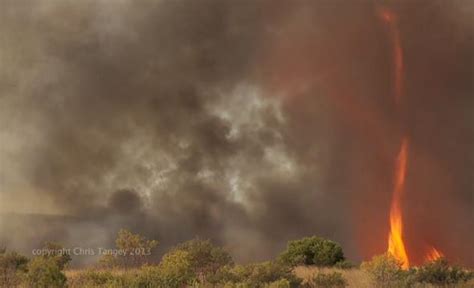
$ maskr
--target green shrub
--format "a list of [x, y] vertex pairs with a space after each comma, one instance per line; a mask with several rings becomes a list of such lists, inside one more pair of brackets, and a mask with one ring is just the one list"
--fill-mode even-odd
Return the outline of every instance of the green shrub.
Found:
[[0, 249], [0, 287], [14, 287], [18, 285], [21, 281], [21, 277], [27, 270], [28, 258], [25, 257], [15, 252], [6, 252], [6, 249]]
[[27, 267], [28, 271], [25, 278], [26, 283], [28, 287], [33, 288], [57, 288], [66, 287], [66, 277], [62, 272], [58, 264], [54, 258], [36, 257], [29, 262]]
[[61, 244], [54, 242], [46, 242], [43, 247], [42, 249], [47, 251], [49, 252], [42, 256], [43, 257], [49, 258], [53, 258], [56, 262], [61, 270], [63, 270], [69, 263], [72, 259], [71, 255], [65, 250]]
[[189, 252], [181, 250], [173, 250], [165, 255], [159, 265], [160, 266], [147, 268], [149, 272], [145, 273], [151, 277], [159, 277], [153, 280], [159, 282], [166, 287], [172, 288], [174, 287], [178, 288], [190, 283], [196, 280], [196, 276], [193, 270], [191, 259]]
[[185, 251], [189, 258], [190, 264], [194, 274], [203, 282], [211, 275], [215, 274], [219, 269], [227, 265], [233, 265], [233, 260], [230, 254], [222, 248], [214, 245], [208, 240], [194, 239], [178, 245], [174, 250], [179, 251]]
[[26, 271], [27, 263], [28, 265], [29, 260], [28, 258], [13, 251], [9, 252], [6, 252], [5, 250], [0, 252], [0, 269], [10, 268], [16, 270], [22, 271]]
[[[107, 287], [111, 288], [126, 287], [146, 288], [150, 287], [167, 288], [179, 288], [187, 286], [204, 288], [208, 284], [205, 280], [207, 276], [215, 275], [217, 271], [226, 265], [230, 268], [233, 264], [232, 259], [228, 253], [222, 249], [211, 244], [210, 241], [204, 241], [196, 239], [179, 245], [164, 255], [159, 265], [153, 266], [144, 265], [138, 270], [126, 270], [122, 275], [113, 275], [109, 272], [90, 272], [79, 277], [75, 283], [81, 283], [89, 285], [88, 287]], [[215, 280], [220, 283], [226, 283]]]
[[284, 263], [292, 266], [303, 265], [332, 266], [341, 261], [345, 260], [341, 246], [335, 242], [318, 237], [307, 237], [300, 240], [292, 241], [289, 242], [286, 250], [280, 256], [280, 260]]
[[410, 281], [411, 271], [404, 271], [402, 268], [402, 263], [392, 255], [388, 253], [380, 255], [375, 256], [369, 261], [362, 263], [361, 268], [366, 271], [370, 276], [376, 285], [376, 287], [403, 287], [410, 286]]
[[238, 275], [236, 275], [235, 270], [234, 272], [236, 266], [232, 265], [227, 265], [222, 267], [217, 271], [213, 274], [208, 276], [206, 280], [209, 283], [215, 285], [227, 283], [230, 285], [231, 283], [235, 283], [239, 282], [240, 279]]
[[337, 272], [333, 272], [331, 273], [318, 273], [309, 281], [308, 286], [312, 288], [342, 288], [347, 286], [348, 285], [346, 280], [341, 273]]
[[[275, 262], [264, 262], [262, 263], [243, 265], [238, 265], [231, 267], [227, 266], [222, 268], [215, 274], [214, 278], [210, 278], [209, 282], [216, 284], [221, 283], [221, 284], [226, 283], [227, 287], [248, 287], [252, 288], [269, 287], [279, 287], [277, 285], [285, 285], [282, 283], [288, 283], [289, 287], [299, 287], [301, 280], [292, 273], [291, 267]], [[273, 286], [267, 286], [269, 285], [275, 285]]]
[[291, 287], [291, 283], [286, 279], [281, 279], [264, 285], [265, 288], [289, 288]]
[[427, 283], [437, 286], [445, 286], [455, 284], [459, 284], [471, 280], [474, 276], [473, 272], [465, 270], [455, 266], [450, 266], [447, 260], [443, 258], [441, 258], [434, 261], [428, 263], [416, 269], [416, 282]]
[[146, 265], [136, 270], [119, 270], [116, 274], [111, 270], [96, 270], [98, 271], [90, 270], [83, 272], [76, 277], [68, 279], [69, 288], [96, 288], [100, 287], [113, 288], [160, 288], [183, 287], [181, 286], [177, 286], [172, 284], [177, 277], [172, 278], [170, 274], [168, 274], [163, 277], [162, 272], [158, 266], [146, 266]]
[[100, 257], [98, 264], [99, 267], [105, 269], [109, 269], [120, 268], [120, 267], [122, 263], [118, 261], [117, 257], [111, 254], [107, 254]]
[[125, 267], [138, 267], [148, 263], [151, 255], [152, 256], [154, 249], [158, 246], [158, 241], [154, 240], [150, 240], [138, 234], [135, 234], [126, 229], [121, 229], [118, 233], [115, 243], [116, 248], [124, 252], [126, 255], [112, 257], [107, 254], [103, 256], [102, 263], [107, 265]]
[[274, 262], [265, 262], [257, 264], [247, 265], [244, 270], [244, 274], [248, 274], [246, 276], [247, 281], [251, 284], [260, 284], [258, 287], [283, 279], [288, 281], [292, 284], [295, 288], [300, 282], [292, 272], [292, 269], [284, 265], [279, 264]]
[[87, 270], [83, 272], [73, 279], [68, 279], [69, 285], [71, 287], [86, 287], [90, 288], [95, 287], [102, 287], [114, 281], [114, 275], [109, 271], [103, 271]]
[[[155, 282], [147, 281], [145, 283], [141, 277], [141, 270], [137, 271], [129, 270], [117, 275], [113, 275], [105, 284], [101, 286], [96, 286], [103, 288], [164, 288], [166, 287]], [[86, 287], [89, 288], [96, 288], [94, 287]], [[80, 286], [80, 288], [85, 288], [81, 286]]]

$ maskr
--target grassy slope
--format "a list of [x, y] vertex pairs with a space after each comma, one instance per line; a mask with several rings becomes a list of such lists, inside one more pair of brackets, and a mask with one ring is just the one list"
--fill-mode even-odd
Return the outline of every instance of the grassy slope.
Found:
[[[309, 279], [319, 271], [327, 273], [330, 272], [338, 272], [342, 273], [344, 278], [348, 281], [348, 287], [353, 288], [376, 288], [376, 286], [372, 285], [369, 275], [361, 269], [353, 269], [343, 270], [331, 268], [318, 268], [314, 267], [300, 266], [295, 269], [295, 274], [299, 277], [305, 280]], [[459, 285], [455, 287], [462, 288], [470, 288], [474, 287], [474, 279], [463, 285]], [[429, 285], [420, 285], [416, 287], [425, 288], [430, 288], [435, 286]]]
[[[339, 272], [343, 274], [343, 277], [347, 280], [349, 288], [376, 288], [371, 282], [369, 275], [361, 269], [353, 269], [343, 270], [331, 268], [320, 268], [304, 266], [296, 267], [294, 271], [299, 278], [305, 280], [309, 279], [319, 271], [325, 273], [335, 272]], [[74, 270], [66, 270], [65, 273], [67, 277], [71, 288], [80, 287], [75, 285], [75, 281], [80, 273], [84, 272], [86, 270]], [[101, 270], [104, 271], [109, 271], [115, 275], [122, 275], [126, 273], [134, 274], [134, 269], [127, 270], [117, 269], [112, 269], [110, 270]], [[455, 286], [461, 288], [469, 288], [474, 287], [474, 279], [463, 285]], [[416, 287], [425, 288], [430, 288], [435, 286], [427, 285], [421, 285]]]

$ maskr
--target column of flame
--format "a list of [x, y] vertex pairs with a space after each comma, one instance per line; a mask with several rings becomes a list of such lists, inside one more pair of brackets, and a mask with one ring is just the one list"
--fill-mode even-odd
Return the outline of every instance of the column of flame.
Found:
[[[409, 260], [403, 237], [403, 218], [401, 206], [401, 202], [405, 187], [405, 182], [408, 157], [408, 141], [405, 135], [401, 142], [400, 148], [396, 159], [394, 181], [394, 187], [392, 196], [389, 221], [390, 223], [390, 229], [388, 237], [388, 252], [400, 261], [404, 269], [408, 269], [409, 265]], [[395, 15], [390, 10], [381, 10], [380, 16], [388, 25], [393, 46], [394, 83], [394, 96], [396, 105], [399, 106], [403, 93], [403, 51], [401, 47], [400, 35]]]
[[408, 142], [406, 138], [403, 138], [401, 146], [396, 161], [394, 190], [393, 190], [390, 213], [390, 229], [388, 243], [388, 252], [399, 260], [400, 260], [404, 269], [409, 268], [409, 261], [403, 238], [403, 222], [401, 206], [401, 199], [404, 191], [408, 153]]
[[[392, 196], [389, 220], [390, 224], [390, 230], [388, 236], [388, 246], [387, 251], [401, 262], [404, 269], [409, 269], [409, 260], [403, 237], [403, 216], [401, 206], [401, 202], [405, 187], [405, 182], [408, 158], [408, 141], [406, 135], [402, 139], [399, 151], [396, 160], [395, 168], [394, 187]], [[394, 82], [394, 97], [397, 108], [399, 108], [403, 93], [403, 74], [404, 70], [403, 51], [401, 46], [400, 33], [398, 27], [396, 15], [389, 10], [381, 8], [380, 13], [382, 20], [386, 22], [389, 28], [393, 48]], [[434, 261], [439, 258], [444, 257], [442, 253], [432, 246], [425, 257], [425, 261]]]

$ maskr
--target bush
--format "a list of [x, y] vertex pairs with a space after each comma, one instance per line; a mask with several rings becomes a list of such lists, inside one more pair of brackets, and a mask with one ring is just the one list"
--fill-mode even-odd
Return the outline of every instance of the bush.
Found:
[[291, 287], [291, 283], [286, 279], [281, 279], [276, 281], [275, 281], [268, 284], [265, 284], [264, 288], [289, 288]]
[[438, 286], [443, 286], [455, 284], [459, 284], [463, 282], [467, 282], [474, 277], [473, 271], [467, 271], [455, 266], [449, 266], [448, 262], [445, 258], [441, 258], [434, 261], [428, 263], [416, 269], [416, 282], [427, 283]]
[[[213, 245], [210, 241], [206, 240], [195, 239], [179, 245], [164, 255], [159, 265], [153, 266], [144, 265], [138, 270], [127, 270], [127, 272], [119, 276], [101, 272], [95, 273], [91, 272], [75, 282], [80, 283], [90, 283], [87, 285], [106, 285], [103, 287], [159, 287], [168, 288], [188, 286], [197, 287], [206, 287], [208, 277], [214, 278], [217, 284], [224, 284], [215, 277], [216, 272], [226, 266], [230, 269], [233, 264], [230, 254], [221, 248]], [[124, 243], [117, 243], [117, 247], [133, 246], [137, 243], [135, 235], [122, 231], [120, 239], [129, 239]], [[109, 267], [113, 267], [116, 259], [108, 259], [106, 262]]]
[[245, 266], [243, 270], [245, 278], [251, 285], [256, 285], [252, 287], [260, 287], [266, 284], [281, 280], [285, 280], [289, 281], [292, 287], [297, 287], [300, 282], [298, 278], [292, 273], [292, 269], [286, 266], [273, 262], [264, 262], [257, 264], [253, 264]]
[[363, 270], [367, 271], [370, 276], [375, 283], [377, 287], [402, 287], [409, 286], [409, 280], [411, 273], [410, 271], [404, 271], [402, 268], [402, 263], [392, 255], [388, 253], [380, 255], [374, 256], [369, 262], [363, 262], [361, 266]]
[[208, 284], [209, 283], [215, 286], [216, 285], [223, 284], [227, 283], [228, 285], [238, 283], [241, 278], [238, 277], [235, 272], [235, 268], [239, 266], [228, 265], [223, 267], [222, 267], [214, 274], [208, 276], [206, 280]]
[[117, 257], [111, 254], [107, 254], [100, 257], [98, 264], [99, 267], [105, 269], [109, 269], [120, 268], [121, 263], [117, 260]]
[[66, 287], [66, 277], [62, 272], [58, 264], [54, 258], [36, 257], [28, 263], [27, 267], [28, 271], [25, 278], [27, 286], [33, 288], [59, 288]]
[[170, 280], [170, 275], [164, 275], [169, 278], [164, 278], [158, 266], [146, 266], [146, 265], [136, 270], [116, 270], [116, 272], [113, 270], [87, 270], [79, 274], [78, 276], [68, 279], [69, 288], [97, 288], [101, 287], [114, 288], [160, 288], [183, 287], [181, 286], [167, 285], [167, 279], [169, 283], [173, 282], [173, 279]]
[[[114, 276], [105, 286], [100, 286], [98, 287], [115, 288], [166, 288], [164, 287], [165, 286], [144, 284], [140, 282], [140, 278], [139, 277], [138, 279], [136, 274], [124, 273], [126, 274]], [[85, 287], [81, 287], [79, 288], [83, 288]]]
[[73, 279], [68, 279], [71, 287], [102, 287], [109, 283], [113, 281], [114, 275], [109, 271], [101, 271], [87, 270], [83, 272]]
[[123, 252], [125, 255], [120, 255], [104, 254], [99, 261], [99, 266], [103, 268], [124, 268], [139, 267], [149, 263], [150, 258], [153, 254], [154, 249], [158, 246], [158, 241], [154, 240], [150, 240], [138, 234], [135, 234], [126, 229], [121, 229], [118, 233], [115, 242], [115, 248]]
[[6, 252], [6, 249], [0, 249], [0, 287], [12, 287], [16, 286], [20, 283], [22, 275], [27, 271], [28, 258], [25, 257], [14, 252]]
[[280, 260], [284, 263], [292, 266], [303, 265], [332, 266], [341, 261], [345, 260], [341, 246], [335, 242], [318, 237], [307, 237], [300, 240], [290, 241], [288, 244], [287, 250], [280, 255]]
[[167, 287], [171, 288], [174, 287], [178, 288], [191, 283], [197, 278], [194, 272], [191, 261], [191, 257], [187, 251], [179, 250], [175, 250], [166, 254], [163, 258], [159, 266], [155, 267], [149, 267], [147, 273], [144, 274], [148, 277], [158, 277], [152, 281], [156, 281], [162, 283], [163, 287]]
[[252, 288], [269, 287], [280, 287], [274, 285], [285, 285], [282, 283], [288, 283], [289, 287], [299, 287], [301, 280], [292, 273], [291, 267], [275, 262], [263, 262], [263, 263], [243, 265], [238, 265], [231, 267], [228, 266], [224, 267], [217, 272], [213, 278], [209, 279], [209, 282], [216, 284], [221, 284], [226, 283], [226, 287], [248, 287]]
[[151, 274], [148, 266], [144, 266], [138, 270], [116, 270], [118, 271], [110, 270], [88, 270], [81, 272], [78, 276], [69, 278], [68, 283], [68, 288], [137, 288], [168, 288], [162, 284], [159, 274], [154, 271]]
[[56, 262], [61, 270], [63, 270], [72, 259], [70, 254], [65, 250], [61, 244], [54, 242], [46, 242], [43, 247], [42, 249], [47, 251], [49, 252], [42, 256], [48, 258], [53, 258]]
[[110, 255], [104, 255], [102, 262], [109, 265], [114, 264], [121, 267], [138, 267], [148, 263], [149, 256], [153, 255], [153, 251], [157, 246], [159, 241], [153, 240], [149, 240], [139, 234], [135, 234], [125, 229], [121, 229], [118, 233], [115, 243], [117, 249], [124, 251], [125, 256], [110, 257]]
[[173, 251], [185, 251], [188, 258], [192, 272], [202, 283], [206, 282], [206, 279], [217, 272], [221, 268], [227, 265], [233, 265], [233, 261], [231, 255], [221, 247], [215, 246], [208, 240], [194, 239], [183, 243], [174, 248]]
[[[219, 247], [214, 246], [210, 241], [206, 240], [195, 239], [179, 245], [163, 256], [162, 260], [158, 266], [144, 266], [140, 269], [133, 285], [140, 287], [181, 287], [184, 285], [195, 285], [192, 287], [201, 287], [207, 282], [206, 278], [215, 274], [218, 270], [226, 265], [232, 265], [233, 261], [229, 253]], [[127, 285], [131, 288], [132, 283]], [[113, 261], [106, 261], [110, 263]]]
[[341, 273], [337, 272], [333, 272], [331, 273], [318, 273], [309, 281], [308, 286], [312, 288], [320, 287], [323, 288], [342, 288], [347, 286], [348, 285], [346, 280]]

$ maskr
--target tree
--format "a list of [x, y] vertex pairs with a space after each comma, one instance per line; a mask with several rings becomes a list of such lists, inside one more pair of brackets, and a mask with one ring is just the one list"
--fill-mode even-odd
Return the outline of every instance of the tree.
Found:
[[314, 236], [312, 237], [307, 237], [300, 240], [291, 241], [289, 242], [286, 250], [280, 256], [280, 260], [284, 263], [292, 266], [303, 265], [332, 266], [345, 259], [341, 246], [337, 243], [329, 240]]

